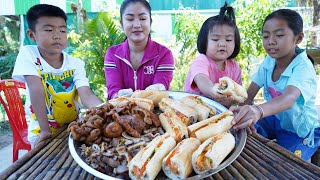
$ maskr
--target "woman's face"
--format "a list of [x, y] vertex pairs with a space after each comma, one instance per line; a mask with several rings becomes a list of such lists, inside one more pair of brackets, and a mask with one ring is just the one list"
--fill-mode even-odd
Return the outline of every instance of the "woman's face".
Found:
[[151, 21], [150, 14], [147, 8], [142, 4], [138, 2], [139, 3], [132, 3], [127, 6], [122, 15], [122, 20], [121, 24], [125, 34], [129, 41], [133, 42], [134, 43], [138, 43], [149, 40], [148, 39], [148, 35], [150, 34], [151, 25]]

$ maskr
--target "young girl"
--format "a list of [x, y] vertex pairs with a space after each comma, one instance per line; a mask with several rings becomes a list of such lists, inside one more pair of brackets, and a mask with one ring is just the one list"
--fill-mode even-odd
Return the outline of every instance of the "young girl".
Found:
[[[303, 21], [301, 17], [297, 12], [287, 9], [280, 9], [268, 15], [263, 24], [263, 45], [268, 55], [260, 66], [258, 72], [252, 76], [252, 82], [247, 91], [249, 96], [245, 103], [247, 105], [240, 107], [232, 107], [229, 109], [238, 113], [233, 121], [235, 129], [245, 128], [251, 126], [247, 129], [251, 135], [253, 129], [263, 136], [270, 139], [276, 139], [278, 144], [306, 160], [309, 160], [319, 146], [320, 132], [319, 128], [320, 126], [315, 105], [316, 91], [317, 87], [316, 83], [316, 74], [312, 64], [305, 51], [296, 47], [302, 40], [304, 36], [303, 31]], [[264, 96], [267, 102], [260, 105], [251, 105], [255, 96], [261, 87], [263, 87]]]
[[232, 7], [228, 7], [226, 5], [220, 9], [219, 15], [207, 19], [203, 24], [198, 35], [197, 48], [200, 54], [190, 67], [188, 75], [185, 84], [185, 91], [206, 96], [228, 107], [234, 102], [231, 98], [213, 92], [213, 87], [214, 83], [218, 83], [220, 77], [227, 76], [229, 77], [239, 84], [242, 84], [241, 77], [241, 71], [237, 62], [233, 60], [238, 54], [240, 50], [240, 35], [236, 25], [234, 12]]

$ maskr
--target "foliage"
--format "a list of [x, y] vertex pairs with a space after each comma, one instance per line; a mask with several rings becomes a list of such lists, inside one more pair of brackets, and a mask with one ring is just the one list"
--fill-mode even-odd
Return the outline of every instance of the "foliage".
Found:
[[7, 79], [11, 78], [11, 76], [15, 62], [19, 46], [19, 20], [17, 16], [0, 16], [0, 79]]
[[14, 52], [15, 54], [18, 50], [19, 46], [19, 19], [15, 16], [0, 16], [0, 56], [4, 56], [8, 54]]
[[11, 54], [6, 54], [6, 56], [3, 56], [0, 60], [0, 79], [11, 79], [11, 77], [15, 63], [15, 62], [17, 55], [16, 53], [9, 53]]
[[119, 24], [117, 24], [112, 14], [108, 12], [102, 12], [98, 13], [97, 17], [93, 19], [88, 21], [85, 25], [85, 31], [80, 34], [76, 34], [74, 31], [70, 32], [68, 36], [71, 40], [71, 44], [74, 46], [79, 46], [73, 51], [72, 55], [81, 59], [85, 61], [86, 65], [85, 67], [91, 88], [94, 90], [95, 94], [103, 98], [103, 94], [105, 85], [106, 84], [104, 72], [104, 56], [106, 52], [107, 48], [113, 45], [121, 43], [125, 37], [123, 33], [121, 32]]
[[176, 39], [177, 48], [179, 49], [179, 53], [175, 61], [175, 71], [173, 79], [170, 86], [172, 90], [178, 90], [183, 91], [184, 87], [185, 79], [187, 75], [190, 66], [197, 53], [197, 48], [196, 46], [198, 33], [202, 24], [204, 21], [205, 17], [199, 13], [191, 12], [189, 8], [185, 8], [183, 12], [176, 15], [176, 21], [175, 25]]
[[259, 63], [258, 61], [262, 59], [266, 55], [262, 43], [262, 25], [264, 20], [266, 16], [272, 12], [275, 8], [280, 7], [284, 7], [287, 2], [283, 0], [276, 1], [272, 3], [268, 0], [262, 0], [250, 1], [250, 3], [245, 0], [238, 0], [232, 5], [236, 10], [236, 15], [237, 25], [239, 29], [241, 37], [241, 50], [239, 54], [236, 59], [238, 63], [239, 63], [243, 73], [242, 76], [244, 86], [248, 87], [249, 83], [249, 73], [252, 67], [251, 65], [255, 63]]

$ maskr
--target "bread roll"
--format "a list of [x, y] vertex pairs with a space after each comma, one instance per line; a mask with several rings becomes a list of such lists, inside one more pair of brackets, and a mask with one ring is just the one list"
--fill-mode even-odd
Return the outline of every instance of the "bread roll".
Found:
[[207, 171], [208, 170], [217, 168], [222, 161], [227, 157], [230, 152], [234, 149], [235, 145], [235, 138], [231, 133], [225, 132], [224, 132], [208, 139], [202, 143], [198, 149], [193, 153], [192, 158], [192, 165], [194, 170], [197, 174], [201, 174]]
[[213, 90], [216, 92], [217, 92], [224, 95], [233, 97], [233, 99], [239, 103], [242, 103], [247, 99], [248, 95], [246, 91], [242, 86], [238, 84], [230, 78], [225, 76], [219, 79], [219, 83], [214, 84]]

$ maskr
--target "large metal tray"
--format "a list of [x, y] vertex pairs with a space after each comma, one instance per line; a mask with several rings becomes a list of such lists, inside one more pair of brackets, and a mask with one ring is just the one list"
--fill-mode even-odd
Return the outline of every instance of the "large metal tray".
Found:
[[[216, 168], [206, 172], [204, 174], [198, 175], [197, 176], [194, 172], [189, 178], [186, 179], [200, 179], [205, 178], [214, 174], [220, 171], [225, 168], [229, 165], [239, 156], [243, 149], [245, 145], [247, 136], [245, 129], [241, 129], [236, 131], [231, 129], [231, 133], [235, 136], [236, 144], [234, 149], [233, 150], [220, 165]], [[116, 178], [109, 176], [98, 171], [94, 169], [84, 162], [82, 158], [80, 156], [80, 152], [79, 147], [80, 147], [82, 143], [77, 141], [74, 141], [70, 132], [69, 139], [69, 149], [71, 154], [74, 159], [79, 165], [81, 167], [88, 172], [97, 177], [103, 179], [116, 179]], [[218, 114], [227, 110], [225, 107], [218, 103], [208, 98], [202, 96], [198, 96], [208, 105], [216, 108]], [[176, 100], [179, 100], [186, 96], [190, 95], [194, 95], [189, 93], [177, 91], [168, 91], [170, 97]], [[168, 178], [164, 175], [165, 174], [160, 172], [157, 178], [162, 178], [160, 179]]]

